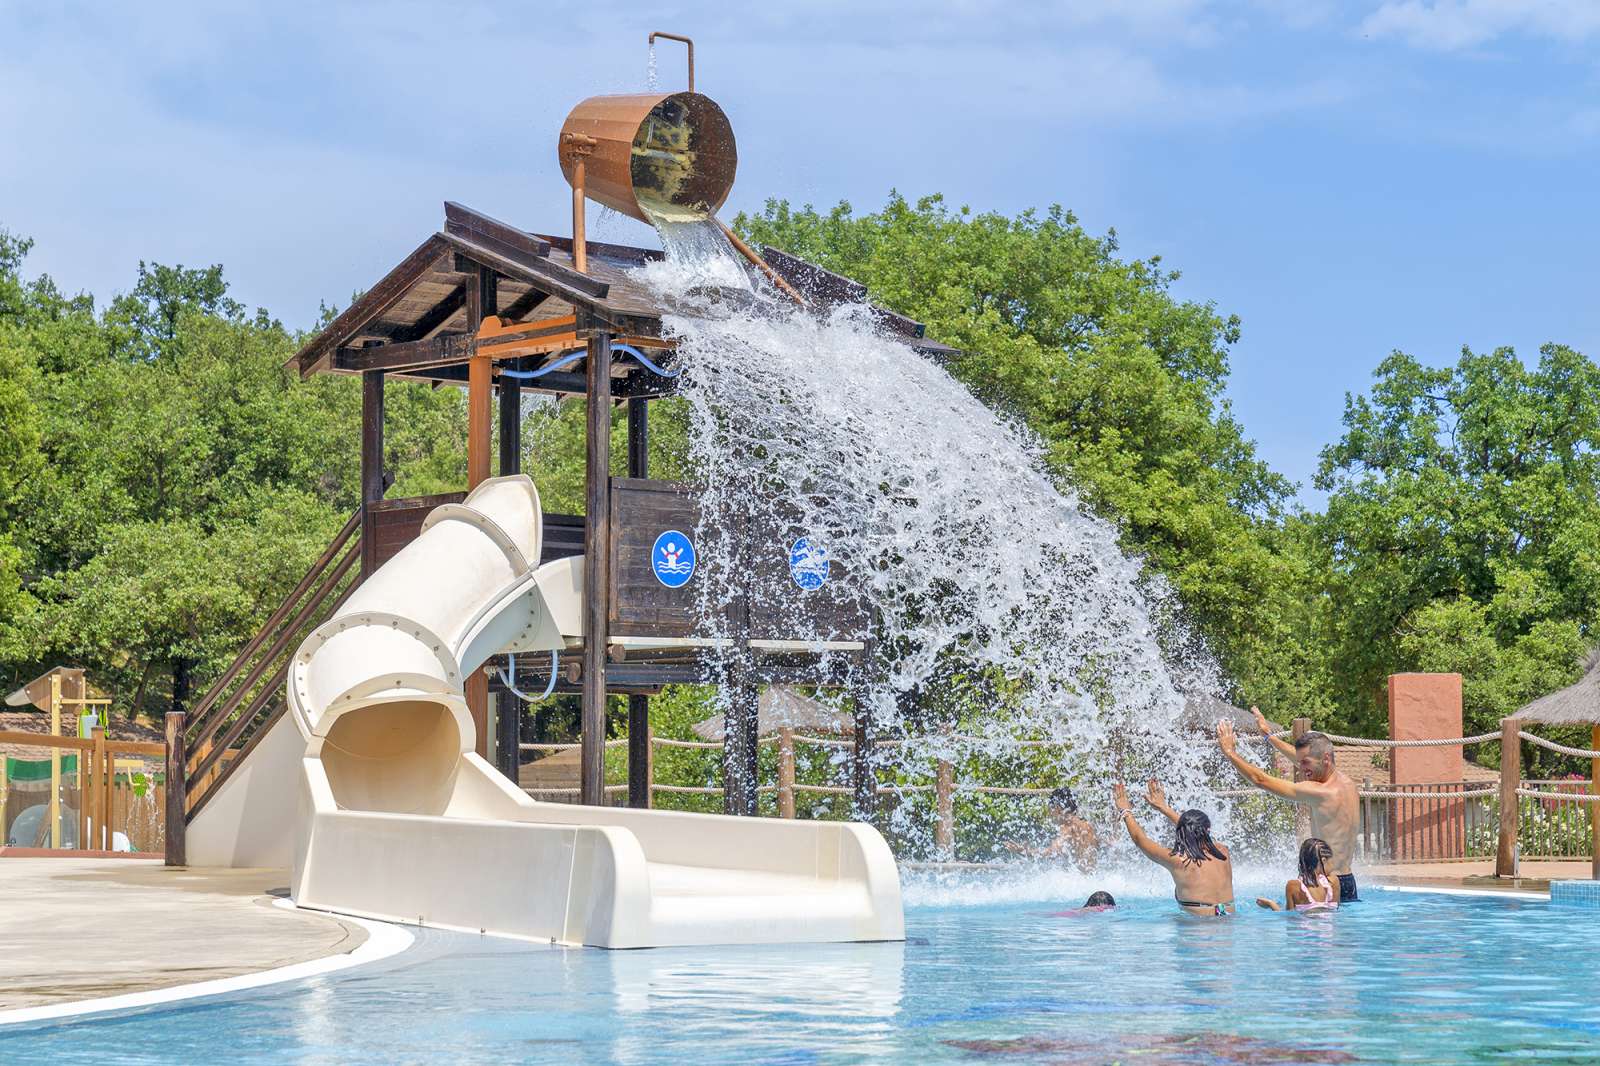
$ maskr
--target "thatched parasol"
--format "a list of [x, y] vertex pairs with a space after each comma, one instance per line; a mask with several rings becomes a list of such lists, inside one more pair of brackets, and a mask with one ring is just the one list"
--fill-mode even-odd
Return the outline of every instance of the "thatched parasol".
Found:
[[1562, 726], [1600, 724], [1600, 647], [1589, 653], [1584, 674], [1577, 682], [1534, 700], [1514, 712], [1512, 716], [1529, 723]]
[[[800, 694], [792, 685], [773, 685], [764, 689], [759, 697], [758, 735], [765, 736], [773, 734], [781, 727], [809, 733], [825, 733], [843, 736], [854, 735], [854, 723], [851, 715], [812, 698]], [[708, 741], [722, 741], [725, 735], [725, 721], [721, 714], [695, 724], [692, 728], [695, 734]]]

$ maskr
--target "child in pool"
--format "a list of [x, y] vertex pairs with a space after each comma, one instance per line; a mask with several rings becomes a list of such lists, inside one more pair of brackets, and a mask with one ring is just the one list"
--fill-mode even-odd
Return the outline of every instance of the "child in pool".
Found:
[[1263, 897], [1257, 897], [1257, 905], [1270, 910], [1288, 909], [1297, 912], [1336, 910], [1339, 905], [1339, 891], [1328, 875], [1327, 864], [1332, 857], [1332, 850], [1329, 844], [1320, 838], [1308, 838], [1300, 847], [1298, 859], [1298, 876], [1285, 884], [1285, 903], [1283, 909], [1273, 900]]
[[1101, 913], [1116, 908], [1116, 902], [1111, 893], [1103, 890], [1097, 890], [1090, 895], [1085, 904], [1081, 907], [1053, 913], [1050, 917], [1076, 917]]

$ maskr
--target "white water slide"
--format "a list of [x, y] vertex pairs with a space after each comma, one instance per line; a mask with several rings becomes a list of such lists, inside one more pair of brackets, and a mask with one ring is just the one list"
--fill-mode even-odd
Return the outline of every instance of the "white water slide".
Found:
[[288, 672], [288, 712], [192, 822], [186, 839], [191, 865], [293, 866], [291, 896], [301, 907], [506, 936], [617, 948], [695, 944], [903, 940], [898, 872], [883, 838], [869, 825], [664, 812], [535, 802], [476, 753], [462, 680], [494, 654], [563, 648], [581, 638], [582, 557], [539, 565], [542, 521], [537, 491], [520, 475], [484, 482], [461, 503], [432, 511], [419, 537], [364, 582], [340, 610], [302, 643]]

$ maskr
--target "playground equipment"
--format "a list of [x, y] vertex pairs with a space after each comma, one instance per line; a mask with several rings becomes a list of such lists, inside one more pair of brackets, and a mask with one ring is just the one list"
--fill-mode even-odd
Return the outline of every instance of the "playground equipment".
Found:
[[[248, 776], [238, 776], [189, 828], [190, 858], [204, 862], [216, 851], [271, 846], [270, 835], [294, 827], [292, 896], [300, 906], [519, 937], [619, 948], [681, 944], [902, 939], [898, 874], [887, 846], [874, 828], [852, 823], [754, 821], [720, 816], [536, 803], [480, 757], [462, 682], [495, 653], [560, 649], [583, 636], [582, 556], [534, 566], [542, 547], [542, 512], [531, 480], [515, 475], [485, 480], [460, 504], [444, 504], [429, 515], [419, 536], [382, 567], [303, 642], [288, 673], [289, 716], [255, 755]], [[259, 778], [277, 783], [276, 791], [250, 787]]]
[[[444, 225], [317, 335], [287, 364], [299, 372], [362, 375], [362, 505], [304, 579], [189, 712], [168, 716], [167, 860], [174, 865], [293, 866], [292, 896], [303, 906], [517, 936], [618, 947], [690, 943], [900, 939], [903, 930], [897, 873], [884, 841], [871, 826], [650, 811], [648, 698], [670, 684], [700, 681], [735, 651], [723, 762], [727, 816], [756, 813], [757, 696], [762, 685], [793, 683], [849, 688], [855, 717], [852, 801], [862, 822], [873, 814], [872, 727], [862, 686], [871, 683], [870, 618], [844, 567], [802, 586], [792, 574], [797, 531], [776, 510], [728, 530], [746, 583], [721, 605], [716, 627], [699, 615], [687, 534], [701, 523], [697, 489], [647, 478], [648, 402], [677, 388], [660, 302], [631, 275], [660, 253], [586, 241], [581, 214], [588, 191], [635, 218], [664, 213], [706, 219], [727, 194], [735, 164], [731, 131], [716, 104], [693, 92], [579, 104], [561, 142], [562, 164], [574, 179], [574, 239], [534, 234], [448, 202]], [[390, 501], [383, 467], [384, 385], [391, 378], [467, 386], [469, 494]], [[543, 513], [531, 482], [519, 474], [523, 388], [587, 398], [585, 515]], [[581, 694], [580, 805], [537, 803], [516, 786], [522, 690]], [[608, 693], [628, 696], [629, 810], [604, 807], [603, 754]], [[823, 306], [862, 299], [859, 285], [768, 249], [762, 270]], [[627, 403], [628, 477], [611, 476], [611, 408]], [[879, 310], [882, 328], [919, 351], [945, 352], [908, 319]], [[490, 478], [494, 394], [499, 393], [499, 477]], [[489, 657], [517, 651], [510, 673], [484, 668]]]

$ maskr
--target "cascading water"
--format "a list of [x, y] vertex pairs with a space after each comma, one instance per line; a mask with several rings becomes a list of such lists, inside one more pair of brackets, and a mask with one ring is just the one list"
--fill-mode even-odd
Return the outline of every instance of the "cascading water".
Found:
[[[1110, 784], [1122, 778], [1139, 791], [1150, 773], [1162, 777], [1175, 804], [1204, 806], [1226, 834], [1228, 821], [1207, 783], [1215, 748], [1183, 727], [1184, 693], [1218, 690], [1216, 667], [1180, 630], [1170, 606], [1119, 548], [1114, 526], [1086, 512], [1075, 493], [1045, 472], [1038, 443], [1026, 429], [990, 410], [944, 369], [877, 330], [871, 308], [847, 305], [819, 318], [763, 293], [713, 222], [660, 224], [666, 257], [639, 274], [673, 312], [664, 319], [682, 369], [678, 394], [688, 406], [694, 478], [704, 486], [702, 610], [713, 630], [748, 567], [733, 555], [733, 530], [774, 509], [865, 591], [877, 617], [872, 712], [880, 737], [915, 739], [880, 751], [880, 780], [927, 785], [940, 758], [952, 760], [969, 782], [980, 757], [993, 775], [1025, 773], [1073, 786], [1110, 844], [1126, 844], [1109, 813]], [[887, 824], [903, 855], [932, 856], [925, 790], [894, 804]], [[1038, 820], [1038, 799], [1009, 802], [986, 828], [1004, 836], [1008, 819]], [[1017, 749], [1008, 742], [1020, 737], [1052, 740], [1049, 749]]]

